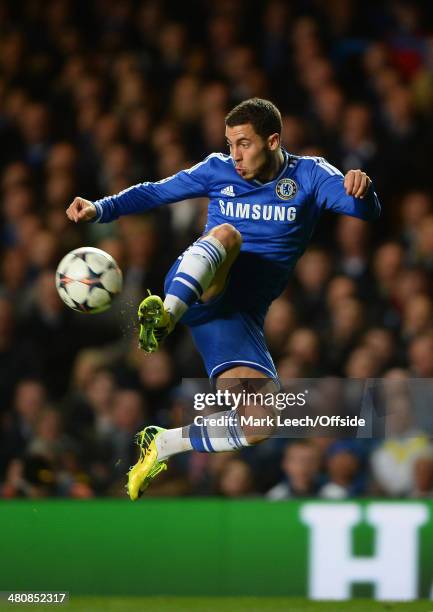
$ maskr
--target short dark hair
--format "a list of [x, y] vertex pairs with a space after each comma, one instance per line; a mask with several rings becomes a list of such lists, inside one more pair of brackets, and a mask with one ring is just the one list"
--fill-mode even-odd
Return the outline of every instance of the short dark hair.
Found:
[[281, 134], [282, 128], [282, 122], [280, 112], [274, 104], [267, 100], [259, 98], [252, 98], [242, 102], [232, 109], [227, 115], [225, 119], [225, 124], [230, 127], [245, 124], [251, 124], [257, 134], [263, 138], [266, 138], [272, 134], [276, 133]]

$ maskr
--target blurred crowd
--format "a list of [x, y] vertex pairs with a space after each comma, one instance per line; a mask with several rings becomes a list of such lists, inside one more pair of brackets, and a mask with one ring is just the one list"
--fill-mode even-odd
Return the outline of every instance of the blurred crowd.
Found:
[[[342, 170], [362, 167], [372, 178], [384, 209], [380, 221], [370, 225], [351, 217], [325, 215], [284, 294], [272, 304], [265, 324], [268, 342], [282, 380], [332, 376], [367, 379], [433, 378], [433, 174], [430, 169], [433, 150], [433, 22], [429, 3], [403, 1], [233, 0], [177, 2], [157, 0], [90, 0], [84, 4], [67, 0], [0, 0], [0, 463], [0, 497], [16, 497], [124, 495], [125, 472], [135, 460], [133, 434], [145, 424], [180, 426], [186, 400], [179, 385], [182, 378], [206, 376], [187, 330], [179, 326], [161, 352], [146, 357], [137, 349], [135, 310], [147, 287], [158, 293], [171, 261], [202, 232], [206, 218], [207, 200], [187, 200], [138, 217], [125, 217], [110, 225], [73, 225], [64, 211], [76, 194], [93, 200], [141, 181], [161, 179], [197, 162], [210, 152], [225, 151], [224, 116], [235, 103], [255, 95], [275, 101], [283, 116], [283, 145], [293, 154], [322, 155]], [[184, 454], [172, 459], [170, 468], [148, 493], [152, 495], [266, 495], [271, 499], [313, 495], [329, 498], [374, 494], [389, 496], [433, 497], [433, 449], [430, 432], [415, 427], [403, 395], [396, 404], [402, 408], [387, 439], [367, 442], [319, 437], [290, 441], [274, 440], [236, 454]], [[108, 313], [92, 316], [78, 314], [63, 306], [54, 287], [54, 273], [60, 258], [72, 248], [93, 244], [113, 255], [124, 272], [124, 294]]]

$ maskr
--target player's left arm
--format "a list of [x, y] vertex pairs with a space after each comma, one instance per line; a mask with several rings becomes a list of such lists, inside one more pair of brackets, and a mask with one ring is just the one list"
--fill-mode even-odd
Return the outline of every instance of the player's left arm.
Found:
[[322, 208], [366, 220], [373, 220], [379, 217], [381, 211], [381, 207], [378, 197], [373, 188], [372, 181], [366, 173], [359, 169], [349, 170], [345, 176], [336, 168], [322, 158], [318, 158], [315, 162], [311, 175], [312, 181], [312, 187], [317, 204]]

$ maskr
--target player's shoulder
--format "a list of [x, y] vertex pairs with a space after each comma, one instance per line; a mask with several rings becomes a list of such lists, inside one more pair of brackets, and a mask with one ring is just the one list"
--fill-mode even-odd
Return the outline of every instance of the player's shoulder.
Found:
[[230, 155], [219, 152], [214, 152], [207, 156], [204, 161], [207, 163], [219, 165], [223, 165], [231, 167], [233, 166], [233, 161]]
[[224, 167], [232, 167], [233, 165], [230, 155], [225, 154], [218, 152], [216, 152], [209, 155], [201, 161], [186, 170], [187, 173], [193, 173], [199, 170], [203, 170], [204, 171], [210, 167], [214, 168], [215, 166]]
[[287, 171], [290, 176], [297, 177], [303, 181], [307, 180], [311, 181], [311, 174], [318, 159], [311, 156], [301, 155], [295, 155], [290, 153], [288, 156]]
[[289, 159], [289, 165], [296, 166], [308, 167], [312, 167], [325, 161], [326, 161], [324, 157], [319, 156], [303, 155], [296, 155], [290, 154]]
[[334, 166], [322, 156], [298, 155], [290, 155], [289, 164], [292, 168], [296, 167], [298, 171], [311, 173], [315, 170], [325, 171], [328, 175], [340, 175], [342, 174], [339, 169]]

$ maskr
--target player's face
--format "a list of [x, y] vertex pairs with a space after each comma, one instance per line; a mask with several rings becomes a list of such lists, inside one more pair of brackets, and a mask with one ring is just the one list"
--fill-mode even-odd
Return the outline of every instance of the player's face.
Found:
[[230, 149], [230, 153], [235, 163], [236, 170], [244, 179], [249, 180], [265, 175], [267, 171], [272, 165], [275, 153], [279, 146], [279, 134], [274, 134], [265, 139], [258, 135], [251, 124], [245, 124], [232, 127], [226, 126], [226, 139]]

